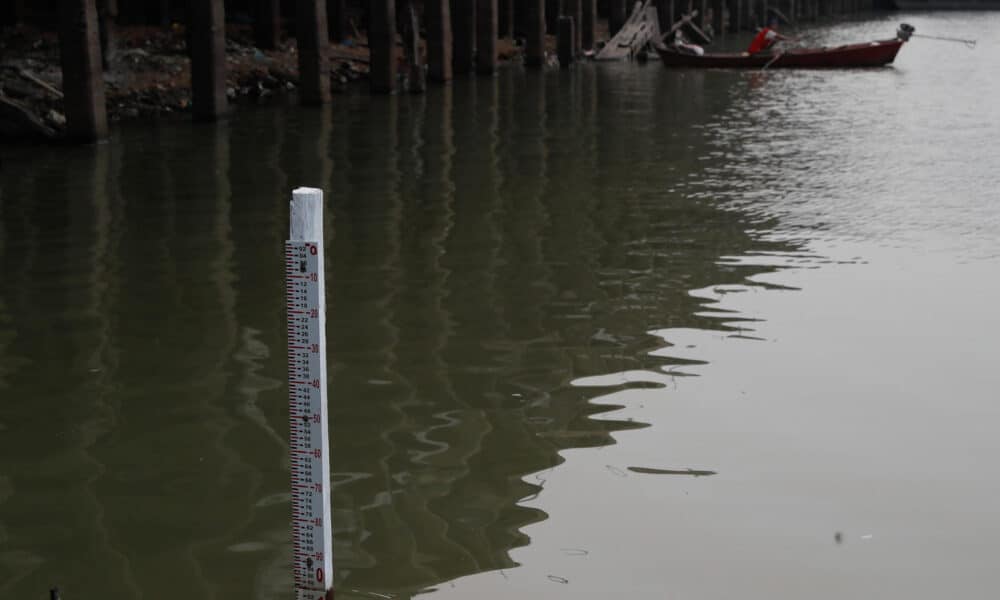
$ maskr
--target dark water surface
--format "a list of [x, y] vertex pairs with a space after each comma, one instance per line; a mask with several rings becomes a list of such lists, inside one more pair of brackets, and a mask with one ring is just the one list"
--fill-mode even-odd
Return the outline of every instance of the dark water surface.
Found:
[[290, 189], [302, 184], [326, 188], [333, 492], [338, 598], [406, 598], [425, 590], [443, 598], [989, 598], [1000, 588], [998, 511], [1000, 271], [1000, 18], [989, 12], [896, 16], [806, 31], [823, 43], [887, 37], [903, 19], [927, 33], [980, 38], [977, 50], [915, 39], [891, 69], [829, 72], [668, 72], [657, 65], [586, 65], [569, 73], [510, 70], [415, 97], [340, 96], [332, 110], [251, 109], [218, 126], [125, 127], [100, 147], [0, 152], [0, 598], [38, 598], [56, 582], [74, 599], [289, 598], [291, 585], [282, 261]]

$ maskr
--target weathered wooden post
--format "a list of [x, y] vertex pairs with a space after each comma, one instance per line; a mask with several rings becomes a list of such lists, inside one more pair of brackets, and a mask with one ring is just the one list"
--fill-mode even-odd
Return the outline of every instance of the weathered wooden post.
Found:
[[254, 40], [255, 44], [258, 48], [271, 50], [277, 48], [280, 41], [281, 24], [280, 5], [279, 0], [256, 0], [255, 13], [253, 22]]
[[457, 75], [464, 75], [470, 73], [474, 67], [474, 58], [476, 46], [476, 0], [452, 0], [451, 8], [453, 41], [453, 72]]
[[285, 263], [290, 435], [289, 446], [291, 468], [293, 557], [294, 588], [297, 600], [333, 599], [333, 572], [330, 479], [326, 341], [323, 208], [323, 191], [312, 188], [294, 189], [290, 209], [290, 236], [285, 245]]
[[224, 115], [227, 108], [226, 85], [225, 38], [225, 21], [223, 0], [196, 0], [189, 4], [191, 24], [190, 48], [193, 116], [197, 120], [209, 121], [218, 119]]
[[425, 0], [425, 16], [427, 32], [428, 76], [434, 82], [446, 82], [452, 80], [452, 56], [453, 40], [451, 24], [450, 0]]
[[59, 36], [65, 110], [67, 121], [67, 136], [73, 140], [89, 142], [107, 138], [108, 128], [96, 6], [94, 0], [60, 0], [60, 25]]
[[347, 14], [345, 0], [326, 0], [326, 6], [328, 22], [328, 37], [331, 42], [336, 43], [342, 43], [347, 37]]
[[725, 0], [711, 0], [712, 18], [711, 24], [713, 31], [713, 36], [720, 37], [720, 38], [725, 36], [724, 22]]
[[596, 0], [581, 0], [581, 31], [580, 36], [581, 50], [591, 50], [594, 48], [597, 13]]
[[514, 35], [514, 30], [515, 0], [498, 0], [498, 37], [513, 39]]
[[330, 72], [327, 54], [329, 43], [325, 0], [298, 0], [296, 8], [296, 21], [300, 86], [300, 103], [307, 105], [318, 105], [329, 103], [331, 99]]
[[498, 15], [498, 0], [476, 0], [476, 48], [476, 72], [482, 75], [492, 75], [496, 71], [497, 61]]
[[728, 30], [731, 33], [737, 33], [741, 30], [742, 24], [742, 0], [728, 0], [727, 4], [729, 17]]
[[545, 0], [525, 0], [526, 24], [525, 65], [529, 67], [542, 67], [545, 63], [545, 46], [546, 4]]
[[567, 68], [573, 63], [575, 56], [574, 25], [573, 18], [568, 16], [560, 16], [558, 20], [557, 47], [557, 53], [559, 62], [561, 68]]
[[370, 79], [370, 88], [373, 93], [392, 93], [396, 90], [397, 67], [395, 0], [371, 0], [369, 19]]
[[620, 31], [626, 20], [626, 4], [627, 0], [608, 0], [608, 14], [609, 36], [612, 37]]
[[583, 0], [563, 0], [563, 15], [571, 17], [573, 21], [571, 30], [573, 34], [572, 43], [572, 50], [575, 56], [582, 54], [582, 47], [580, 31], [582, 21], [583, 5]]
[[117, 43], [117, 31], [116, 31], [118, 12], [118, 0], [100, 0], [98, 6], [98, 15], [102, 66], [106, 71], [114, 57]]
[[406, 60], [408, 65], [407, 80], [408, 91], [412, 93], [423, 93], [426, 89], [425, 73], [420, 50], [420, 30], [419, 19], [413, 0], [407, 0], [405, 6], [406, 13], [403, 17], [403, 36]]

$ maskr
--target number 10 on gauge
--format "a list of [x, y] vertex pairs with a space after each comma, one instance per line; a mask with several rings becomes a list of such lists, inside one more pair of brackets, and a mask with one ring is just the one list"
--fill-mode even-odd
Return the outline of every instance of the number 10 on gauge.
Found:
[[294, 189], [290, 208], [291, 216], [290, 236], [285, 246], [286, 305], [287, 320], [292, 518], [293, 566], [296, 600], [323, 600], [332, 597], [332, 543], [326, 357], [322, 190], [310, 188]]

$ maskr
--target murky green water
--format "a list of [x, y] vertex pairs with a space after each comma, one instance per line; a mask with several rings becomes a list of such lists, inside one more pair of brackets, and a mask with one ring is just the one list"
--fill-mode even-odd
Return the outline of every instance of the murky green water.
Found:
[[[289, 598], [291, 581], [282, 261], [290, 189], [307, 184], [326, 188], [335, 560], [340, 598], [408, 597], [433, 588], [439, 598], [890, 598], [991, 597], [1000, 584], [993, 562], [1000, 548], [995, 458], [1000, 450], [997, 356], [1000, 249], [1000, 112], [996, 107], [1000, 20], [988, 13], [895, 16], [808, 32], [825, 43], [884, 37], [903, 19], [927, 33], [980, 38], [977, 50], [914, 40], [891, 69], [864, 72], [670, 73], [657, 66], [585, 66], [570, 73], [508, 71], [416, 97], [340, 97], [332, 111], [261, 109], [216, 126], [126, 127], [100, 148], [4, 150], [0, 188], [0, 598], [38, 598], [57, 583], [68, 599]], [[698, 477], [665, 473], [690, 468], [717, 473]]]

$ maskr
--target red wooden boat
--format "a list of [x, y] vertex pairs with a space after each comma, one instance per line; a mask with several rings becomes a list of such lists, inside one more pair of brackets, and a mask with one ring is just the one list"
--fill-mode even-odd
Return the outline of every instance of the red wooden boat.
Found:
[[835, 68], [876, 67], [892, 63], [901, 47], [913, 32], [912, 28], [905, 29], [901, 27], [894, 39], [832, 47], [810, 48], [790, 48], [786, 50], [778, 50], [751, 55], [746, 53], [724, 53], [697, 55], [684, 52], [668, 46], [658, 45], [656, 49], [666, 67], [711, 68]]

